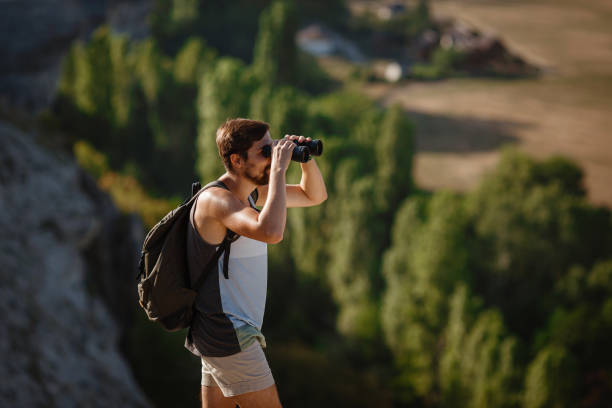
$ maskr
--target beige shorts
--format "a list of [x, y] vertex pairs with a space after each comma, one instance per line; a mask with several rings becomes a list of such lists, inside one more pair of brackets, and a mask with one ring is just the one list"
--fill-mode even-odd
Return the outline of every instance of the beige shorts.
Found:
[[275, 383], [260, 343], [256, 341], [244, 350], [231, 356], [223, 357], [202, 357], [202, 386], [206, 386], [210, 387], [219, 386], [224, 396], [229, 397], [261, 390], [270, 387]]

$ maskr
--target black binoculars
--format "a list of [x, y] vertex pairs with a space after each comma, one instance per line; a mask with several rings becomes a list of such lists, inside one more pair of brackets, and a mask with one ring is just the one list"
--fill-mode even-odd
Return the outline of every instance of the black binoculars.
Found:
[[[323, 151], [323, 145], [321, 140], [315, 139], [315, 140], [300, 142], [294, 140], [293, 142], [298, 146], [293, 150], [291, 160], [294, 161], [304, 163], [310, 160], [310, 156], [320, 156]], [[267, 145], [262, 148], [262, 153], [266, 158], [271, 156], [272, 145]]]

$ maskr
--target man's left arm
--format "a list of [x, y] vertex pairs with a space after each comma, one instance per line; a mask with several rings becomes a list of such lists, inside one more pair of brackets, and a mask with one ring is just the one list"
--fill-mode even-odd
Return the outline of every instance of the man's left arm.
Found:
[[314, 159], [301, 164], [302, 170], [302, 175], [300, 184], [296, 185], [287, 185], [286, 195], [287, 207], [306, 207], [320, 204], [328, 198], [324, 181], [319, 169]]
[[[327, 199], [327, 195], [325, 183], [315, 160], [313, 159], [305, 163], [300, 163], [302, 171], [302, 176], [299, 184], [291, 185], [286, 185], [286, 202], [288, 208], [297, 207], [306, 207], [320, 204]], [[258, 194], [257, 206], [262, 205], [266, 202], [268, 186], [258, 186]], [[301, 142], [311, 139], [301, 136], [296, 136], [292, 135], [287, 137]]]

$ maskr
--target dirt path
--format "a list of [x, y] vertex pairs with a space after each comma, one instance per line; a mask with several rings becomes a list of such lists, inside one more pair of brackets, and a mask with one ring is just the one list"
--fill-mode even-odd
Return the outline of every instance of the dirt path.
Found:
[[582, 3], [563, 0], [465, 0], [459, 1], [440, 0], [432, 2], [435, 15], [451, 17], [483, 31], [498, 34], [512, 50], [545, 69], [544, 75], [538, 79], [509, 81], [505, 80], [458, 79], [429, 83], [395, 85], [370, 85], [365, 88], [366, 93], [386, 105], [398, 103], [408, 111], [417, 124], [417, 154], [415, 162], [415, 178], [421, 187], [435, 189], [444, 188], [463, 191], [473, 188], [483, 174], [497, 164], [499, 147], [511, 143], [539, 158], [561, 153], [578, 162], [585, 171], [585, 184], [591, 202], [612, 207], [612, 2], [604, 0], [586, 0]]

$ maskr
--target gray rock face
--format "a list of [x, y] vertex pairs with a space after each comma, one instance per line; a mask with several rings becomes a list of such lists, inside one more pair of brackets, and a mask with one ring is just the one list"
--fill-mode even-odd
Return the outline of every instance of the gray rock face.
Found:
[[130, 369], [117, 349], [122, 326], [129, 324], [130, 305], [135, 295], [135, 264], [142, 233], [137, 221], [120, 215], [106, 196], [95, 188], [95, 183], [67, 157], [45, 151], [34, 143], [31, 136], [6, 123], [0, 122], [0, 273], [0, 379], [0, 406], [42, 407], [142, 407], [150, 405], [134, 381]]
[[61, 69], [61, 62], [73, 41], [77, 39], [86, 39], [97, 26], [107, 23], [116, 31], [135, 38], [142, 38], [148, 34], [146, 18], [153, 3], [149, 0], [0, 0], [0, 49], [0, 107], [35, 112], [47, 106], [54, 98]]

